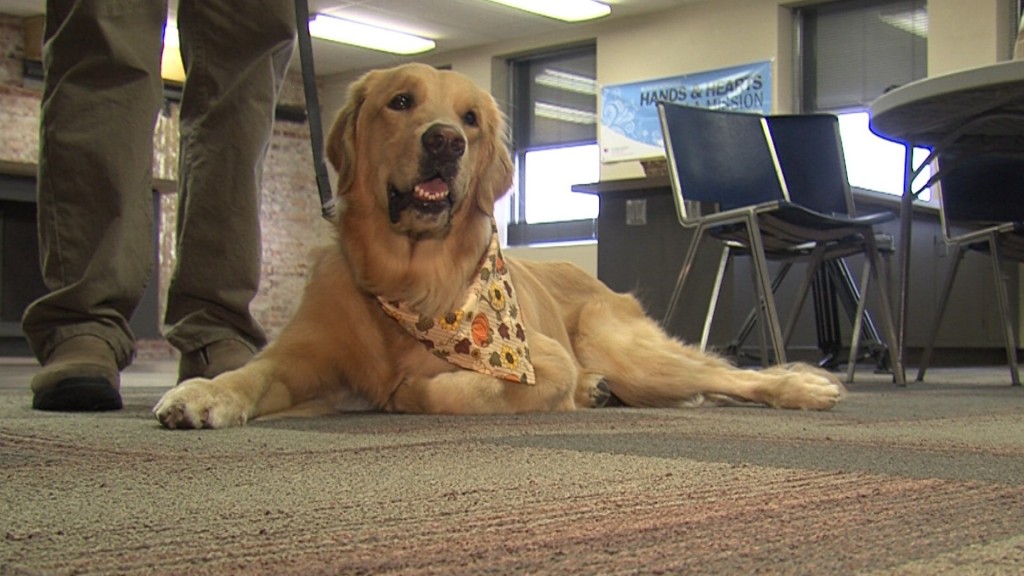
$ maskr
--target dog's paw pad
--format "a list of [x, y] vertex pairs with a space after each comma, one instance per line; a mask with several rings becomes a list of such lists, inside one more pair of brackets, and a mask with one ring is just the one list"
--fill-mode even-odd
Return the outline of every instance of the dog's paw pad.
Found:
[[611, 391], [605, 379], [600, 379], [594, 386], [591, 392], [591, 400], [592, 398], [594, 408], [600, 408], [608, 405], [612, 397]]
[[154, 408], [153, 413], [161, 424], [168, 429], [188, 429], [219, 428], [242, 425], [246, 420], [243, 408], [234, 396], [205, 379], [194, 379], [183, 383], [167, 392]]
[[798, 383], [794, 383], [795, 388], [799, 389], [798, 398], [791, 399], [792, 407], [810, 410], [828, 410], [834, 407], [841, 399], [845, 390], [843, 386], [830, 378], [809, 374], [802, 374]]

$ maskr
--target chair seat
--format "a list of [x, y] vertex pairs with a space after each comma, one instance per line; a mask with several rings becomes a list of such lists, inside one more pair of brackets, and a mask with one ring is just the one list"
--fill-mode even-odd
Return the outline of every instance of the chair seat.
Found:
[[[825, 249], [831, 257], [844, 245], [852, 253], [860, 252], [861, 240], [864, 234], [873, 234], [873, 226], [894, 220], [897, 215], [891, 212], [880, 212], [852, 217], [841, 215], [825, 215], [796, 204], [785, 202], [775, 202], [762, 205], [756, 209], [761, 233], [766, 252], [793, 254], [795, 244], [798, 252], [805, 243], [808, 249], [815, 243], [826, 243], [835, 244]], [[728, 222], [721, 225], [710, 227], [711, 235], [721, 241], [726, 241], [746, 246], [748, 237], [743, 222]]]
[[999, 244], [1000, 251], [1003, 257], [1015, 261], [1024, 261], [1024, 223], [1005, 223], [999, 226], [986, 229], [988, 232], [976, 239], [972, 239], [964, 244], [968, 249], [988, 254], [990, 250], [990, 245], [988, 241], [988, 233], [994, 233]]
[[807, 228], [816, 228], [824, 230], [831, 229], [840, 229], [846, 227], [870, 227], [895, 220], [897, 214], [886, 211], [854, 216], [842, 215], [828, 215], [817, 212], [800, 205], [792, 203], [780, 203], [779, 209], [769, 216]]

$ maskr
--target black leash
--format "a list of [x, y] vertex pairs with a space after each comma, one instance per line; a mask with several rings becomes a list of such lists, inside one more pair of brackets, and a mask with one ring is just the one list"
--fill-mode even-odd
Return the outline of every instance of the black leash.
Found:
[[304, 91], [311, 142], [312, 157], [321, 205], [322, 216], [329, 221], [334, 219], [336, 212], [336, 204], [331, 190], [328, 172], [324, 163], [323, 134], [314, 67], [311, 39], [309, 32], [309, 15], [307, 0], [296, 0], [296, 24]]

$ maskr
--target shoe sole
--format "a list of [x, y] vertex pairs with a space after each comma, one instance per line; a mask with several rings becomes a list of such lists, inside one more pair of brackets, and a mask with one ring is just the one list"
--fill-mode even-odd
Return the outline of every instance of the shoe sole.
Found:
[[123, 406], [122, 399], [118, 391], [114, 389], [106, 378], [98, 377], [71, 377], [59, 381], [54, 387], [36, 392], [33, 397], [33, 409], [45, 411], [74, 412], [94, 412], [120, 410]]

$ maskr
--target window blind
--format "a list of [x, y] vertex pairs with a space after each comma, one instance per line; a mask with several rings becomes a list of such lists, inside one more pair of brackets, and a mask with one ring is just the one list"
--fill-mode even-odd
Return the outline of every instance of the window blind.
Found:
[[834, 111], [864, 107], [891, 87], [905, 84], [927, 76], [927, 45], [928, 23], [926, 0], [844, 0], [802, 9], [803, 71], [803, 100], [805, 109], [812, 111]]
[[517, 150], [523, 150], [592, 142], [596, 142], [596, 52], [593, 46], [562, 51], [512, 61], [514, 73], [513, 99], [515, 108], [513, 114], [515, 121], [513, 133]]

